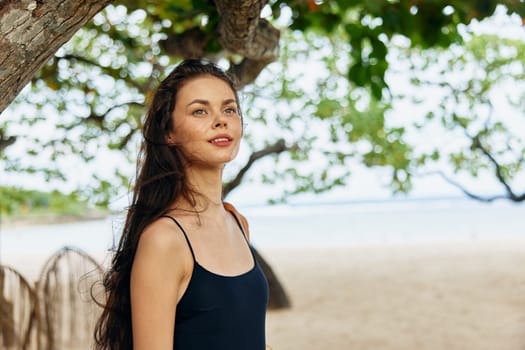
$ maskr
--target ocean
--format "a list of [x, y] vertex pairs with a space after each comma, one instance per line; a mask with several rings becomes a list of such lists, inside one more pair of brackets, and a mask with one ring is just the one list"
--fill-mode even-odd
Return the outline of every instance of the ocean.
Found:
[[[494, 240], [525, 238], [525, 205], [515, 204], [509, 202], [483, 203], [465, 199], [422, 199], [361, 201], [334, 203], [263, 205], [237, 205], [238, 209], [246, 216], [250, 224], [251, 240], [256, 248], [325, 247], [351, 245], [367, 243], [378, 244], [452, 241]], [[50, 255], [65, 245], [77, 247], [89, 253], [99, 255], [112, 249], [118, 240], [123, 220], [123, 216], [113, 216], [106, 219], [62, 224], [7, 228], [0, 230], [0, 263], [17, 255]]]

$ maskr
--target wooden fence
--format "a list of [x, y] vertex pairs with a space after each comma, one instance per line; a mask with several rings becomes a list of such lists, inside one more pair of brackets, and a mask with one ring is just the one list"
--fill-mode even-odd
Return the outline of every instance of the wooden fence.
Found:
[[66, 350], [91, 348], [95, 323], [101, 308], [97, 306], [92, 297], [92, 289], [101, 279], [103, 271], [101, 266], [90, 256], [77, 248], [69, 247], [64, 247], [51, 256], [44, 265], [37, 280], [34, 284], [29, 283], [23, 276], [14, 269], [8, 266], [0, 265], [0, 349], [11, 350]]

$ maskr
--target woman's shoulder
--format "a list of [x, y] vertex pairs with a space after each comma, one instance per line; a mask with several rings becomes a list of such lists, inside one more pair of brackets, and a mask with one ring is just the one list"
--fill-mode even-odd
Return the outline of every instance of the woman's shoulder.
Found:
[[168, 217], [160, 217], [146, 227], [140, 236], [138, 249], [144, 250], [158, 257], [161, 257], [165, 255], [166, 258], [173, 258], [180, 257], [180, 254], [173, 254], [174, 252], [178, 252], [185, 249], [186, 242], [181, 228], [173, 222], [173, 220]]
[[240, 222], [245, 232], [248, 236], [249, 238], [249, 225], [247, 220], [245, 216], [240, 213], [232, 204], [227, 202], [223, 202], [223, 205], [225, 209], [233, 214]]

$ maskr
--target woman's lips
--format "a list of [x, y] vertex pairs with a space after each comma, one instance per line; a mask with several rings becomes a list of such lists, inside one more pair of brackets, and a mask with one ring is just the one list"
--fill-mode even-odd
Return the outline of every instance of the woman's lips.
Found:
[[212, 144], [218, 146], [226, 146], [230, 145], [233, 139], [231, 137], [227, 136], [218, 136], [208, 141]]

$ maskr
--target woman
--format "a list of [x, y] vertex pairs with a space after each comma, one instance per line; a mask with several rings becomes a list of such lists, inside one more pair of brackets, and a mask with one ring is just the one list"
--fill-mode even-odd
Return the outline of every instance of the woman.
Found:
[[215, 65], [194, 60], [188, 60], [181, 63], [158, 87], [146, 116], [143, 131], [144, 138], [138, 164], [136, 184], [120, 242], [104, 282], [107, 293], [107, 302], [95, 331], [96, 349], [133, 349], [137, 350], [198, 349], [256, 350], [265, 348], [265, 315], [268, 296], [267, 282], [249, 247], [248, 227], [245, 219], [229, 204], [222, 202], [222, 175], [224, 165], [233, 159], [238, 151], [243, 129], [238, 97], [234, 85], [228, 76]]

